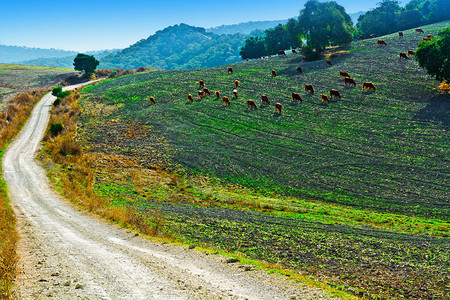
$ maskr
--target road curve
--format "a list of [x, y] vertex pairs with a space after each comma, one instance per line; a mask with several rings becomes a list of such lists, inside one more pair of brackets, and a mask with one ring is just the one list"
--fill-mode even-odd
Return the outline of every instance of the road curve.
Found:
[[[77, 209], [51, 189], [44, 170], [34, 159], [44, 133], [49, 117], [49, 110], [55, 98], [48, 93], [36, 106], [29, 120], [19, 135], [7, 150], [3, 158], [3, 171], [9, 190], [9, 195], [18, 220], [18, 225], [21, 241], [19, 246], [20, 268], [17, 283], [17, 297], [21, 299], [33, 299], [47, 297], [53, 297], [59, 299], [71, 299], [78, 297], [89, 299], [289, 299], [293, 298], [304, 299], [329, 298], [320, 290], [304, 286], [260, 270], [249, 271], [238, 264], [225, 263], [225, 258], [218, 255], [209, 255], [204, 252], [164, 243], [150, 241]], [[71, 86], [64, 89], [72, 89], [78, 86]]]

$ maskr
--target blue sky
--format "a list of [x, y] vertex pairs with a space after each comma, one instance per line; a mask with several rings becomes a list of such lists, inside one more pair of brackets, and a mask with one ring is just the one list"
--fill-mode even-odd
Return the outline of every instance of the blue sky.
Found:
[[[29, 0], [1, 0], [2, 16], [0, 20], [0, 44], [81, 51], [117, 48], [124, 48], [168, 26], [181, 23], [208, 28], [225, 24], [233, 24], [249, 21], [272, 20], [286, 19], [298, 15], [307, 0], [284, 0], [283, 2], [271, 0], [244, 1], [232, 0], [225, 1], [203, 0], [190, 1], [174, 0], [145, 1], [141, 0], [116, 1], [116, 0], [43, 1]], [[348, 13], [375, 8], [379, 0], [360, 1], [350, 0], [335, 0], [340, 4], [345, 7]]]

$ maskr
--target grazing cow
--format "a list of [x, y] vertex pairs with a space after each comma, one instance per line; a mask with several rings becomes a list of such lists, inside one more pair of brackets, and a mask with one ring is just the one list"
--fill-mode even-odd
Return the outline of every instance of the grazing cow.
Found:
[[155, 104], [156, 104], [156, 102], [154, 98], [155, 97], [150, 96], [152, 97], [149, 97], [149, 99], [150, 103]]
[[297, 67], [297, 71], [298, 73], [302, 73], [302, 69], [299, 65], [299, 67]]
[[346, 78], [351, 78], [349, 74], [346, 72], [344, 72], [340, 71], [339, 74], [339, 78], [343, 77]]
[[364, 40], [365, 38], [365, 36], [363, 35], [359, 35], [359, 40]]
[[314, 94], [314, 89], [312, 85], [310, 84], [305, 84], [305, 92], [311, 92], [309, 93]]
[[377, 46], [387, 46], [387, 43], [383, 40], [378, 40], [377, 42]]
[[374, 83], [368, 82], [363, 82], [363, 84], [362, 91], [366, 90], [366, 88], [369, 90], [373, 89], [375, 91], [376, 89], [374, 85], [372, 84]]
[[379, 36], [375, 34], [370, 34], [370, 38], [376, 38]]
[[398, 34], [399, 34], [399, 38], [403, 38], [404, 35], [402, 31], [399, 31]]
[[270, 102], [267, 95], [263, 94], [261, 97], [261, 105], [265, 104], [270, 105]]
[[279, 56], [284, 55], [285, 57], [286, 54], [284, 50], [279, 50], [278, 53]]
[[231, 104], [229, 99], [226, 95], [225, 97], [224, 95], [222, 103], [226, 105], [230, 105]]
[[341, 95], [338, 91], [334, 89], [330, 89], [330, 99], [333, 99], [333, 95], [336, 99], [337, 98], [341, 99]]
[[233, 97], [237, 99], [238, 97], [238, 92], [235, 88], [233, 91]]
[[271, 75], [274, 77], [278, 76], [277, 75], [276, 71], [273, 69], [272, 68]]
[[203, 88], [203, 92], [205, 96], [207, 95], [211, 95], [211, 94], [208, 88], [204, 87], [206, 88]]
[[192, 95], [190, 94], [188, 94], [188, 100], [189, 102], [193, 102], [194, 100]]
[[247, 61], [249, 61], [248, 57], [246, 60]]
[[292, 53], [295, 54], [298, 52], [294, 49], [292, 49]]
[[215, 93], [218, 100], [220, 97], [220, 91], [215, 91]]
[[353, 79], [345, 77], [344, 81], [344, 85], [352, 85], [356, 86], [356, 83]]
[[301, 102], [303, 101], [301, 97], [298, 93], [292, 93], [292, 97], [291, 100], [293, 101], [297, 101]]
[[408, 57], [406, 53], [400, 52], [399, 55], [399, 59], [403, 59], [402, 58], [406, 60], [407, 58], [408, 60]]
[[203, 90], [199, 90], [198, 93], [198, 99], [202, 100], [201, 99], [203, 98], [204, 94]]
[[431, 38], [425, 37], [424, 36], [423, 41], [431, 41]]
[[228, 67], [228, 74], [229, 74], [234, 72], [232, 67]]
[[200, 87], [205, 87], [205, 84], [203, 80], [200, 80], [199, 83]]
[[239, 82], [240, 81], [236, 80], [235, 80], [234, 84], [235, 82], [235, 87], [239, 87]]
[[327, 95], [323, 94], [321, 94], [321, 98], [322, 102], [329, 103], [330, 103], [330, 101]]
[[429, 35], [428, 33], [427, 38], [431, 39], [435, 37], [434, 36], [430, 34]]
[[307, 62], [309, 60], [305, 57], [303, 57], [302, 60], [302, 62]]
[[411, 50], [408, 50], [407, 55], [410, 56], [414, 56], [415, 55], [415, 51]]
[[326, 60], [326, 65], [332, 66], [332, 64], [330, 60]]
[[282, 112], [282, 104], [277, 102], [275, 105], [275, 111], [278, 111], [279, 114], [283, 113]]
[[424, 31], [420, 28], [418, 28], [414, 30], [416, 31], [414, 32], [419, 33], [424, 33]]
[[252, 100], [247, 100], [247, 109], [255, 109], [257, 108], [256, 103]]

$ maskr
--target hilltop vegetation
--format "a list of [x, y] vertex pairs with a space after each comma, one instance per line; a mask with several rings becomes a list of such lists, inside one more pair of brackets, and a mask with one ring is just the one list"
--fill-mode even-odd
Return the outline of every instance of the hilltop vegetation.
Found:
[[[407, 30], [402, 40], [395, 34], [382, 37], [389, 45], [379, 48], [374, 39], [362, 40], [337, 50], [345, 54], [331, 59], [333, 66], [327, 66], [324, 61], [302, 63], [302, 57], [294, 54], [200, 70], [154, 71], [112, 79], [85, 89], [81, 100], [82, 112], [76, 137], [93, 158], [84, 164], [91, 164], [93, 169], [88, 177], [84, 168], [73, 167], [74, 158], [58, 152], [50, 171], [57, 186], [65, 186], [56, 168], [69, 173], [72, 183], [87, 184], [86, 193], [107, 199], [102, 202], [115, 208], [129, 207], [162, 231], [192, 244], [206, 244], [292, 268], [299, 272], [317, 276], [331, 285], [368, 298], [443, 298], [448, 292], [450, 260], [450, 209], [448, 203], [450, 184], [449, 164], [450, 160], [449, 98], [434, 90], [436, 83], [413, 59], [399, 60], [398, 52], [414, 49], [426, 34], [434, 35], [450, 22], [423, 27], [425, 34]], [[188, 103], [187, 94], [196, 96], [200, 80], [204, 80], [210, 91], [219, 90], [231, 99], [231, 105], [226, 107], [214, 95]], [[343, 99], [334, 99], [328, 105], [320, 102], [320, 93], [328, 94], [331, 87], [340, 91]], [[338, 71], [348, 71], [358, 86], [345, 86]], [[362, 81], [374, 82], [377, 91], [361, 91]], [[298, 92], [304, 98], [302, 103], [291, 103], [291, 92]], [[231, 98], [235, 80], [240, 80], [238, 100]], [[312, 96], [304, 92], [304, 84], [312, 84], [317, 92]], [[271, 106], [260, 106], [261, 94], [269, 95]], [[246, 99], [254, 100], [259, 107], [255, 110], [246, 109]], [[283, 104], [283, 114], [274, 113], [274, 102]], [[233, 67], [235, 73], [227, 74], [228, 66]], [[271, 69], [277, 70], [278, 76], [271, 77]], [[155, 97], [156, 105], [149, 102], [149, 96]], [[303, 67], [303, 73], [296, 73], [297, 66]]]
[[208, 32], [203, 28], [190, 26], [185, 24], [181, 24], [165, 28], [144, 40], [142, 40], [118, 53], [107, 56], [100, 60], [100, 68], [112, 68], [135, 69], [142, 66], [163, 69], [182, 69], [203, 68], [225, 64], [233, 63], [241, 60], [239, 56], [239, 50], [248, 36], [240, 34], [228, 35], [218, 35]]

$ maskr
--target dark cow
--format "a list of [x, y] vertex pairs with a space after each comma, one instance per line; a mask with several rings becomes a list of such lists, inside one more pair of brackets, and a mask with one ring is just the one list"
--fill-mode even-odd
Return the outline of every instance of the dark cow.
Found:
[[349, 74], [346, 72], [344, 72], [340, 71], [339, 74], [339, 78], [343, 77], [346, 78], [351, 78]]
[[204, 94], [205, 93], [201, 90], [199, 90], [198, 93], [198, 99], [202, 100], [201, 99], [203, 98]]
[[427, 38], [431, 39], [435, 37], [434, 36], [430, 34], [429, 35], [428, 33]]
[[284, 50], [279, 50], [278, 53], [279, 56], [284, 55], [285, 57], [286, 54]]
[[418, 28], [414, 30], [416, 31], [414, 32], [419, 33], [424, 33], [424, 31], [420, 28]]
[[356, 83], [353, 79], [349, 78], [346, 77], [344, 81], [344, 85], [352, 85], [356, 86]]
[[247, 109], [255, 109], [257, 108], [256, 103], [252, 100], [247, 100]]
[[323, 94], [321, 94], [321, 98], [322, 102], [329, 103], [330, 103], [330, 101], [327, 95]]
[[275, 111], [278, 111], [279, 114], [283, 113], [282, 112], [282, 104], [277, 102], [275, 105]]
[[377, 42], [377, 46], [387, 46], [387, 43], [383, 40], [378, 40]]
[[220, 97], [220, 91], [215, 91], [215, 93], [218, 100]]
[[292, 95], [291, 100], [293, 101], [297, 101], [301, 102], [303, 101], [301, 97], [298, 93], [292, 93]]
[[332, 66], [332, 64], [330, 60], [326, 60], [326, 65]]
[[294, 49], [292, 49], [292, 53], [295, 54], [298, 52]]
[[238, 97], [238, 92], [235, 88], [233, 91], [233, 97], [237, 99]]
[[156, 102], [154, 98], [155, 97], [150, 96], [152, 97], [149, 97], [149, 99], [150, 103], [155, 104], [156, 104]]
[[399, 34], [399, 38], [403, 38], [404, 35], [402, 31], [399, 31], [398, 34]]
[[277, 75], [276, 71], [273, 69], [272, 68], [271, 75], [274, 77], [278, 76]]
[[365, 36], [363, 35], [359, 35], [359, 40], [364, 40], [365, 38]]
[[193, 102], [194, 100], [191, 94], [188, 94], [188, 100], [189, 102]]
[[314, 94], [314, 89], [312, 85], [310, 84], [305, 84], [305, 91], [307, 92], [311, 92], [309, 93]]
[[302, 60], [302, 62], [307, 62], [309, 60], [305, 57], [303, 57]]
[[228, 67], [228, 74], [233, 73], [233, 68], [232, 67]]
[[211, 94], [208, 88], [204, 87], [206, 88], [203, 88], [203, 91], [204, 95], [211, 95]]
[[235, 82], [235, 87], [239, 87], [239, 82], [240, 81], [236, 80], [235, 80], [234, 84]]
[[375, 92], [376, 89], [373, 83], [369, 82], [363, 82], [362, 91], [365, 91], [366, 89], [371, 90], [372, 88]]
[[399, 59], [403, 59], [402, 58], [406, 60], [407, 58], [408, 60], [408, 57], [406, 53], [400, 52], [399, 55]]
[[341, 95], [338, 91], [334, 89], [330, 89], [330, 99], [333, 99], [333, 95], [336, 99], [337, 98], [341, 99]]
[[230, 105], [231, 104], [229, 99], [226, 95], [225, 97], [224, 95], [222, 103], [226, 105]]
[[200, 87], [205, 87], [205, 84], [203, 80], [200, 80], [199, 83]]
[[407, 55], [410, 56], [414, 56], [415, 55], [415, 51], [411, 50], [408, 50]]
[[423, 41], [431, 41], [431, 38], [427, 37], [425, 37], [424, 36]]
[[299, 65], [299, 67], [297, 67], [297, 71], [298, 73], [302, 73], [302, 69]]
[[270, 102], [267, 95], [263, 94], [261, 97], [261, 105], [264, 104], [270, 105]]

